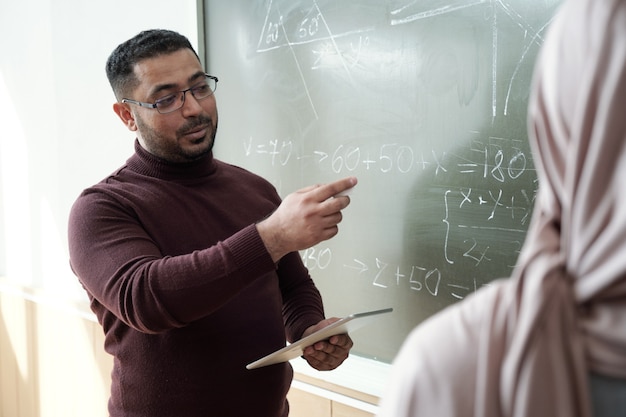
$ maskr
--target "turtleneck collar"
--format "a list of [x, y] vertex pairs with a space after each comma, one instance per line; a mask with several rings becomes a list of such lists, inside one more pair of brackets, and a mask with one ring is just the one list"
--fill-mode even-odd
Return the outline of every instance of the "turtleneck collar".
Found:
[[140, 174], [166, 180], [186, 180], [195, 179], [211, 175], [216, 171], [217, 167], [212, 152], [201, 158], [190, 162], [176, 163], [167, 161], [153, 155], [144, 149], [136, 139], [134, 146], [136, 153], [127, 160], [127, 164], [128, 168]]

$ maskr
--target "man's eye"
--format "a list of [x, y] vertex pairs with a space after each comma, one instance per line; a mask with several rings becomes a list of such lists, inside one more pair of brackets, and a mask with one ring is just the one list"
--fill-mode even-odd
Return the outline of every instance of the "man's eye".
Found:
[[209, 93], [210, 89], [208, 85], [209, 84], [204, 84], [193, 88], [193, 91], [194, 95], [204, 95], [208, 93]]
[[159, 107], [167, 107], [172, 105], [175, 103], [177, 96], [176, 94], [173, 94], [166, 96], [156, 100], [155, 104]]

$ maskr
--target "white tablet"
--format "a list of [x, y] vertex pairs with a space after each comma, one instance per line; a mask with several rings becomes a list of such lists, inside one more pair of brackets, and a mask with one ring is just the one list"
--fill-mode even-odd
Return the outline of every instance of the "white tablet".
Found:
[[357, 329], [369, 323], [378, 318], [383, 314], [393, 312], [392, 308], [385, 309], [360, 313], [353, 314], [341, 319], [318, 331], [264, 357], [251, 363], [246, 366], [247, 369], [253, 369], [291, 360], [302, 355], [305, 348], [319, 341], [327, 339], [334, 335], [348, 333]]

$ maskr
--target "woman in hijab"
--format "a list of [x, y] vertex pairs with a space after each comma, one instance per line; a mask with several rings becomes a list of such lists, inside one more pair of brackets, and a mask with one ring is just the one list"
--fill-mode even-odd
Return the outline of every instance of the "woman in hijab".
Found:
[[529, 106], [529, 131], [539, 177], [539, 191], [524, 248], [511, 278], [497, 281], [426, 321], [410, 334], [395, 360], [387, 393], [381, 401], [379, 417], [511, 416], [556, 417], [624, 415], [626, 408], [626, 185], [626, 0], [566, 0], [551, 26], [536, 66]]

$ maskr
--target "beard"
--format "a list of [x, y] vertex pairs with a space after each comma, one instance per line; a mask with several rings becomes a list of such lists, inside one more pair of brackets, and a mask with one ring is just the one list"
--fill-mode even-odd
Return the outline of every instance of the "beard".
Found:
[[[135, 120], [142, 139], [147, 151], [160, 158], [170, 162], [189, 162], [203, 157], [211, 153], [214, 145], [217, 128], [217, 117], [215, 121], [210, 117], [201, 115], [189, 120], [182, 126], [176, 130], [174, 138], [165, 135], [153, 128], [147, 123], [137, 114], [135, 114]], [[191, 146], [182, 146], [185, 135], [201, 127], [207, 128], [207, 132], [205, 136], [191, 142]]]

